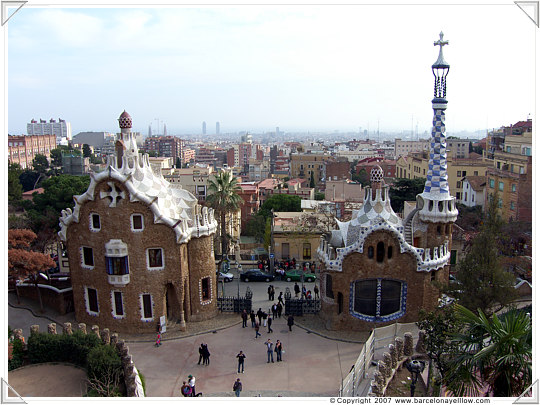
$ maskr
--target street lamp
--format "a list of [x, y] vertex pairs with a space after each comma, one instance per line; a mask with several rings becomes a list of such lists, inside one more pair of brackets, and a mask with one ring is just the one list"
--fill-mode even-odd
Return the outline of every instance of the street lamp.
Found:
[[423, 371], [425, 367], [425, 361], [413, 360], [406, 364], [407, 368], [411, 374], [412, 381], [411, 382], [411, 397], [414, 397], [414, 394], [416, 386], [417, 381], [419, 376]]

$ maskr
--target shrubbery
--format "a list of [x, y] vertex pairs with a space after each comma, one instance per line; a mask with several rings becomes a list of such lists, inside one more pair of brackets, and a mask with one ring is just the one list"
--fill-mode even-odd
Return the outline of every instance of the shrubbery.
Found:
[[88, 364], [87, 369], [89, 378], [95, 378], [99, 379], [101, 376], [109, 374], [110, 375], [122, 369], [121, 359], [113, 346], [105, 345], [101, 345], [91, 349], [88, 355]]
[[12, 344], [12, 359], [8, 361], [8, 371], [10, 371], [22, 366], [24, 358], [23, 360], [24, 355], [23, 350], [23, 344], [21, 340], [19, 339], [13, 339]]
[[29, 359], [31, 363], [56, 362], [69, 362], [83, 367], [87, 367], [87, 358], [90, 350], [101, 345], [101, 341], [96, 335], [92, 334], [85, 335], [80, 331], [75, 331], [72, 335], [62, 334], [54, 335], [56, 334], [35, 333], [30, 336], [27, 346]]

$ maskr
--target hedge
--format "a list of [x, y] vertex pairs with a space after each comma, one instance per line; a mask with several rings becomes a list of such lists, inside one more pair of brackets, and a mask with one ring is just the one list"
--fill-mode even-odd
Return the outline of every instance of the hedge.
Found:
[[72, 335], [62, 334], [57, 334], [34, 333], [29, 337], [27, 345], [29, 361], [33, 364], [47, 362], [69, 362], [86, 368], [88, 353], [94, 348], [101, 345], [101, 341], [95, 334], [84, 334], [80, 331], [75, 331]]

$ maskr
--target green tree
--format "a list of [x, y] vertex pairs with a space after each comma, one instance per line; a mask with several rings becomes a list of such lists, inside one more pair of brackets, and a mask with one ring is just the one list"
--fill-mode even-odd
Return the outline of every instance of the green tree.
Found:
[[513, 397], [521, 395], [532, 383], [532, 325], [530, 316], [523, 311], [511, 310], [499, 317], [495, 314], [490, 318], [480, 310], [477, 315], [463, 306], [456, 305], [458, 319], [465, 326], [457, 333], [453, 334], [453, 340], [459, 346], [460, 350], [452, 359], [449, 372], [445, 376], [444, 381], [448, 389], [455, 396], [475, 396], [480, 394], [485, 383], [488, 387], [495, 397]]
[[8, 169], [8, 202], [13, 205], [18, 206], [22, 200], [22, 196], [23, 188], [20, 182], [19, 178], [22, 170], [19, 164], [9, 164]]
[[32, 162], [33, 169], [37, 172], [44, 175], [49, 167], [49, 163], [45, 155], [40, 154], [36, 154]]
[[181, 157], [176, 157], [175, 164], [175, 166], [177, 169], [182, 167], [182, 162], [180, 158]]
[[455, 276], [455, 282], [450, 284], [444, 289], [447, 294], [458, 299], [460, 304], [474, 311], [481, 311], [486, 314], [490, 315], [500, 310], [515, 300], [517, 296], [514, 286], [515, 282], [515, 277], [504, 269], [500, 261], [500, 247], [498, 239], [503, 223], [497, 212], [496, 201], [496, 194], [488, 206], [485, 219], [480, 231], [474, 239], [466, 255], [458, 264]]
[[51, 165], [54, 167], [62, 167], [62, 149], [58, 148], [54, 148], [56, 149], [52, 149], [50, 153], [51, 159]]
[[295, 195], [281, 194], [274, 194], [266, 199], [260, 208], [258, 214], [262, 215], [266, 218], [271, 217], [271, 210], [273, 209], [274, 212], [301, 212], [301, 198]]
[[92, 155], [92, 151], [89, 145], [87, 144], [83, 144], [83, 157], [88, 157], [89, 159]]
[[266, 221], [265, 217], [263, 215], [253, 214], [246, 224], [243, 234], [247, 236], [251, 236], [255, 238], [258, 243], [262, 243], [264, 241]]
[[51, 228], [55, 230], [59, 230], [59, 218], [63, 209], [74, 207], [73, 196], [82, 194], [86, 191], [90, 183], [90, 176], [75, 176], [62, 174], [48, 179], [43, 182], [44, 193], [35, 195], [28, 210], [28, 215], [34, 225], [33, 228], [36, 232], [43, 228]]
[[391, 201], [391, 206], [395, 212], [403, 212], [404, 202], [407, 201], [415, 201], [417, 195], [423, 192], [424, 187], [426, 179], [422, 178], [410, 179], [398, 178], [390, 188], [389, 193]]
[[370, 185], [370, 182], [369, 175], [366, 170], [367, 169], [362, 168], [358, 173], [359, 174], [353, 173], [352, 176], [352, 180], [356, 182], [361, 183], [363, 187]]
[[27, 191], [35, 189], [34, 185], [38, 185], [38, 180], [40, 180], [42, 176], [41, 174], [33, 170], [27, 169], [26, 169], [21, 172], [19, 179], [23, 189], [23, 191]]
[[325, 198], [325, 194], [321, 192], [315, 192], [315, 194], [314, 199], [320, 201], [324, 200]]
[[238, 184], [238, 180], [228, 171], [221, 171], [214, 178], [209, 180], [207, 202], [215, 211], [219, 220], [220, 227], [221, 251], [224, 258], [229, 252], [229, 243], [230, 237], [226, 231], [226, 216], [231, 213], [237, 211], [240, 206], [242, 199], [238, 193], [242, 191]]

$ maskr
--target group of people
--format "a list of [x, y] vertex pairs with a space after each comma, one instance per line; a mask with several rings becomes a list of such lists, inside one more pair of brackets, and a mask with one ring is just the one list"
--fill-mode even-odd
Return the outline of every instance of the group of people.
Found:
[[296, 282], [294, 286], [295, 298], [297, 298], [302, 290], [302, 294], [301, 298], [304, 299], [311, 299], [313, 298], [318, 299], [319, 297], [319, 290], [317, 286], [318, 285], [314, 285], [314, 298], [311, 292], [311, 290], [307, 290], [305, 286], [306, 285], [303, 285], [301, 290], [297, 283]]
[[208, 349], [208, 345], [202, 342], [199, 348], [199, 358], [198, 365], [200, 365], [202, 359], [202, 364], [205, 365], [209, 365], [209, 361], [210, 353]]

